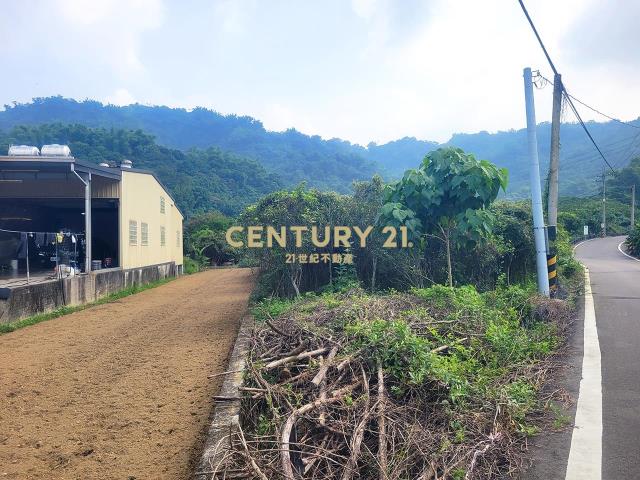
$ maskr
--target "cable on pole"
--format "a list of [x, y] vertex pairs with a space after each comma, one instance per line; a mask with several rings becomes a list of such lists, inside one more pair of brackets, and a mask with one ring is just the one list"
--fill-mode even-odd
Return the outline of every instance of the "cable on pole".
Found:
[[[591, 106], [567, 92], [567, 95], [580, 104], [598, 114], [608, 119], [626, 126], [637, 129], [640, 129], [640, 125], [635, 125], [629, 122], [626, 122], [612, 116], [604, 113], [596, 108]], [[539, 87], [538, 84], [534, 82], [538, 88], [544, 88], [548, 84], [552, 86], [555, 84], [550, 80], [545, 77], [538, 71], [536, 71], [537, 76], [543, 80]]]
[[559, 74], [555, 67], [538, 32], [523, 2], [523, 0], [519, 0], [520, 5], [534, 33], [548, 61], [551, 67], [554, 74]]
[[[588, 137], [606, 164], [614, 173], [615, 171], [602, 152], [593, 138], [574, 105], [572, 100], [565, 87], [563, 82], [562, 88], [564, 95], [572, 110]], [[538, 32], [522, 0], [518, 1], [536, 37], [555, 76], [558, 72], [550, 57]]]
[[614, 169], [604, 155], [592, 136], [581, 117], [571, 99], [569, 95], [563, 87], [563, 91], [565, 95], [565, 98], [567, 101], [574, 114], [592, 143], [604, 161], [611, 171], [615, 173]]

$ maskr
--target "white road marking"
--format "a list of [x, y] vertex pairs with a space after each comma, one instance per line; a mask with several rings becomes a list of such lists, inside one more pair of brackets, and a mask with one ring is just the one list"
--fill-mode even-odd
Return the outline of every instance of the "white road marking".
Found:
[[640, 261], [640, 259], [639, 259], [628, 254], [622, 250], [622, 245], [626, 242], [624, 241], [618, 245], [618, 249], [620, 252], [621, 253], [627, 257], [632, 259], [636, 261]]
[[577, 408], [565, 480], [601, 480], [602, 462], [602, 397], [601, 356], [596, 321], [595, 311], [588, 270], [585, 266], [584, 339], [584, 350], [582, 368], [582, 378], [580, 382]]
[[582, 241], [573, 246], [573, 252], [575, 252], [576, 248], [585, 243], [596, 239], [598, 237], [595, 237], [590, 239], [584, 240]]

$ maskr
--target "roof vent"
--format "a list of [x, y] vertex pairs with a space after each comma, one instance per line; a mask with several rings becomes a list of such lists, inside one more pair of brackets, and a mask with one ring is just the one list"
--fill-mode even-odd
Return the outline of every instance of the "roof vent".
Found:
[[107, 167], [107, 168], [111, 166], [109, 164], [105, 162], [102, 162], [98, 164], [100, 165], [98, 166], [103, 167]]
[[41, 155], [51, 157], [71, 157], [71, 153], [70, 149], [67, 145], [53, 144], [43, 145], [41, 149]]
[[23, 145], [13, 145], [9, 147], [8, 154], [10, 156], [40, 156], [40, 151], [37, 147], [33, 146]]
[[120, 167], [122, 168], [131, 169], [132, 167], [132, 161], [127, 159], [123, 159], [121, 162]]

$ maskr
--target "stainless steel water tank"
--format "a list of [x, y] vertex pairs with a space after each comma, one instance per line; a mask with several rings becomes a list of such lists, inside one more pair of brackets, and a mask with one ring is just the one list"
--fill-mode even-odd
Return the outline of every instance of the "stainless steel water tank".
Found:
[[10, 156], [40, 156], [40, 151], [37, 147], [33, 146], [25, 145], [13, 145], [9, 147], [8, 154]]
[[48, 145], [43, 145], [41, 149], [41, 156], [65, 157], [70, 157], [71, 153], [70, 149], [67, 145], [53, 144]]

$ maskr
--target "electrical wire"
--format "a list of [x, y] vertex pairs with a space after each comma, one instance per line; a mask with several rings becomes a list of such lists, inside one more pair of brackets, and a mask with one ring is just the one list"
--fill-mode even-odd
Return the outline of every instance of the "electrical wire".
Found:
[[[604, 155], [592, 136], [581, 117], [574, 104], [563, 83], [562, 88], [565, 98], [574, 114], [592, 143], [604, 161], [611, 170], [611, 171], [615, 171]], [[518, 1], [541, 47], [554, 74], [557, 76], [558, 72], [550, 57], [538, 32], [522, 0]]]
[[592, 143], [606, 164], [612, 172], [616, 172], [615, 171], [612, 166], [602, 152], [600, 148], [595, 141], [592, 136], [585, 124], [566, 90], [563, 85], [563, 91], [565, 98], [568, 102], [571, 109], [586, 133]]
[[567, 94], [574, 100], [593, 111], [613, 121], [636, 129], [640, 129], [640, 126], [632, 124], [633, 123], [623, 121], [606, 114], [598, 110], [573, 96], [574, 95]]
[[554, 75], [557, 75], [558, 73], [553, 63], [535, 26], [523, 2], [523, 0], [519, 0], [520, 5], [534, 33], [553, 71]]
[[[608, 119], [623, 125], [636, 129], [640, 129], [640, 125], [635, 125], [629, 122], [626, 122], [604, 113], [596, 108], [591, 106], [579, 99], [572, 95], [567, 93], [571, 98], [585, 107], [595, 112]], [[543, 79], [539, 87], [537, 83], [535, 83], [539, 80], [535, 80], [534, 82], [538, 88], [543, 88], [547, 85], [553, 86], [554, 82], [550, 80], [545, 77], [538, 71], [535, 72], [538, 78]]]

